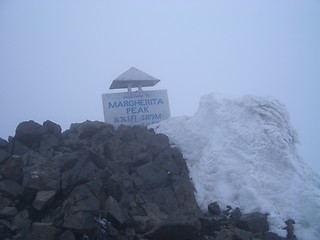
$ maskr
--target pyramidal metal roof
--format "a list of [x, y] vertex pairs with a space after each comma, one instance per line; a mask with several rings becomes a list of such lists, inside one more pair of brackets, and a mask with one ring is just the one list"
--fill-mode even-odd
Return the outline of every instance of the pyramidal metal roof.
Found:
[[115, 89], [137, 87], [146, 87], [153, 86], [159, 82], [160, 80], [153, 77], [133, 67], [130, 68], [130, 69], [120, 75], [120, 76], [113, 80], [112, 85], [111, 83], [110, 89]]

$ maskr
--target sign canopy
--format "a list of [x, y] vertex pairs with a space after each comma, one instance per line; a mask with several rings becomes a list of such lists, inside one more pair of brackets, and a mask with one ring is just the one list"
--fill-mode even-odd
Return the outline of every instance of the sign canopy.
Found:
[[130, 69], [125, 72], [115, 79], [113, 81], [110, 87], [110, 89], [117, 89], [128, 88], [129, 91], [131, 91], [131, 88], [139, 88], [140, 91], [142, 87], [148, 87], [153, 86], [159, 82], [160, 80], [153, 77], [133, 67], [130, 68]]

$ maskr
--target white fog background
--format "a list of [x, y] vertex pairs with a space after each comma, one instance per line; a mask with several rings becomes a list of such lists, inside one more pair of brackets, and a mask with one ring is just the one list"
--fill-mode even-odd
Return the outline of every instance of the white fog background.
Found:
[[103, 120], [103, 114], [101, 93], [116, 92], [108, 89], [113, 79], [131, 67], [135, 67], [161, 80], [154, 89], [168, 89], [172, 116], [193, 115], [197, 110], [200, 97], [205, 94], [216, 92], [232, 96], [250, 95], [276, 98], [286, 106], [291, 118], [291, 123], [299, 133], [300, 139], [299, 152], [306, 161], [316, 172], [320, 173], [320, 146], [319, 142], [320, 132], [320, 1], [273, 0], [261, 1], [167, 1], [57, 0], [51, 1], [37, 0], [0, 0], [0, 137], [6, 139], [14, 134], [16, 126], [21, 122], [27, 120], [34, 120], [40, 123], [48, 119], [60, 124], [65, 131], [72, 123], [88, 120]]

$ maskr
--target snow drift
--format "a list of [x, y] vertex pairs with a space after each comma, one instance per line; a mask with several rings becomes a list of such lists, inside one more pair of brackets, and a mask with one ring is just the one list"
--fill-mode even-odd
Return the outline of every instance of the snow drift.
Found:
[[269, 214], [270, 230], [283, 236], [287, 233], [283, 230], [286, 220], [290, 218], [295, 220], [295, 233], [298, 238], [306, 240], [318, 239], [320, 232], [320, 178], [311, 170], [297, 153], [296, 146], [298, 139], [297, 134], [290, 124], [288, 115], [284, 106], [275, 100], [248, 96], [241, 98], [228, 98], [218, 94], [211, 94], [201, 98], [198, 112], [193, 117], [186, 117], [172, 118], [152, 126], [156, 131], [168, 135], [171, 141], [180, 148], [187, 160], [188, 167], [196, 189], [197, 202], [204, 211], [210, 202], [216, 201], [222, 206], [240, 207], [243, 212], [259, 211]]

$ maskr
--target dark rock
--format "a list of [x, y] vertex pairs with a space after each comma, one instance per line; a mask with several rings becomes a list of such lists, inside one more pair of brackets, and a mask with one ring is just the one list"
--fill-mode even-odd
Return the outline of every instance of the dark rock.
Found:
[[111, 176], [106, 183], [105, 187], [106, 189], [107, 194], [111, 196], [117, 201], [119, 202], [121, 199], [122, 195], [121, 186], [120, 187], [121, 178], [120, 180], [118, 175], [118, 179], [116, 176]]
[[20, 156], [22, 159], [24, 163], [24, 167], [27, 168], [31, 169], [36, 168], [40, 168], [44, 167], [45, 168], [50, 166], [51, 168], [51, 162], [48, 161], [48, 158], [45, 157], [39, 153], [32, 150], [28, 148], [26, 152], [25, 152], [21, 155]]
[[65, 231], [59, 235], [56, 239], [57, 240], [76, 240], [75, 235], [71, 232], [73, 231], [67, 230]]
[[41, 125], [33, 121], [27, 121], [21, 123], [17, 126], [15, 135], [15, 139], [25, 145], [31, 148], [38, 148], [41, 140], [41, 136], [45, 133], [46, 129]]
[[84, 232], [92, 230], [96, 228], [97, 224], [94, 220], [94, 216], [95, 218], [96, 214], [89, 212], [80, 211], [80, 212], [71, 213], [67, 212], [65, 214], [63, 221], [62, 227], [65, 228], [78, 232]]
[[29, 229], [31, 222], [29, 214], [27, 210], [23, 210], [14, 216], [14, 218], [12, 222], [11, 229], [13, 231], [24, 229]]
[[46, 133], [42, 135], [41, 140], [39, 147], [39, 151], [42, 155], [46, 156], [50, 155], [50, 153], [52, 154], [55, 149], [55, 148], [59, 146], [61, 140], [60, 136], [55, 135], [47, 133]]
[[109, 126], [109, 125], [106, 124], [102, 122], [96, 121], [90, 122], [92, 121], [86, 121], [86, 122], [79, 124], [72, 124], [70, 127], [70, 131], [74, 133], [76, 133], [80, 140], [81, 139], [91, 139], [93, 136]]
[[62, 137], [61, 131], [61, 127], [58, 125], [48, 120], [43, 123], [43, 126], [46, 131], [41, 136], [41, 140], [39, 148], [39, 152], [43, 155], [46, 156], [50, 156], [52, 155], [54, 150], [60, 145]]
[[202, 234], [207, 235], [213, 235], [215, 231], [221, 230], [220, 229], [220, 223], [213, 218], [210, 218], [200, 217], [199, 220], [201, 224], [201, 230]]
[[245, 214], [241, 216], [236, 226], [240, 228], [241, 229], [252, 232], [253, 233], [262, 233], [268, 231], [268, 227], [267, 216], [268, 215], [257, 212], [252, 213], [246, 214]]
[[137, 140], [137, 138], [135, 132], [137, 131], [135, 131], [137, 127], [131, 127], [123, 125], [120, 125], [116, 130], [116, 134], [122, 142], [127, 143], [129, 143], [133, 141]]
[[149, 202], [151, 201], [146, 201], [145, 203], [141, 204], [141, 206], [144, 211], [144, 212], [149, 218], [154, 219], [158, 221], [164, 220], [168, 219], [169, 215], [160, 209], [159, 205], [155, 203]]
[[11, 147], [10, 153], [14, 155], [22, 155], [27, 153], [32, 150], [32, 149], [25, 145], [14, 139], [13, 139], [9, 141], [10, 149]]
[[24, 164], [22, 159], [18, 156], [16, 155], [12, 155], [4, 164], [0, 166], [0, 174], [1, 174], [7, 178], [15, 181], [20, 184], [22, 183], [22, 176], [23, 168]]
[[100, 203], [104, 203], [106, 201], [107, 197], [106, 190], [105, 192], [104, 185], [104, 181], [100, 179], [95, 179], [90, 181], [85, 184], [90, 190], [93, 194], [100, 202]]
[[27, 228], [23, 228], [23, 229], [16, 231], [16, 232], [12, 237], [11, 235], [11, 240], [33, 240], [31, 232], [31, 229]]
[[296, 236], [294, 234], [294, 226], [293, 226], [295, 223], [295, 221], [291, 219], [287, 219], [289, 220], [285, 221], [286, 226], [285, 229], [287, 232], [287, 239], [294, 240], [296, 240]]
[[120, 139], [118, 137], [114, 136], [112, 136], [108, 141], [104, 143], [103, 148], [103, 155], [104, 155], [106, 159], [108, 159], [112, 161], [116, 159], [123, 154], [119, 154], [120, 148], [120, 147], [124, 145], [122, 144]]
[[10, 155], [7, 151], [0, 149], [0, 164], [6, 161], [10, 156]]
[[38, 210], [42, 210], [44, 207], [48, 207], [49, 204], [51, 204], [57, 192], [54, 190], [50, 190], [52, 191], [41, 191], [37, 192], [36, 198], [35, 199], [32, 205], [33, 205], [34, 208]]
[[11, 230], [10, 231], [11, 226], [9, 222], [9, 221], [2, 219], [0, 219], [0, 239], [10, 239], [11, 235], [12, 235]]
[[196, 238], [199, 232], [200, 228], [200, 223], [197, 216], [192, 213], [183, 212], [185, 213], [177, 213], [173, 215], [167, 220], [160, 223], [155, 226], [152, 230], [145, 234], [145, 238], [152, 240], [168, 240], [175, 239], [188, 240], [188, 239], [192, 240]]
[[100, 130], [99, 130], [98, 134], [94, 135], [92, 139], [92, 142], [97, 143], [105, 143], [107, 140], [107, 142], [115, 136], [115, 130], [114, 126], [109, 124], [105, 124], [104, 128], [103, 128]]
[[237, 228], [231, 228], [231, 232], [232, 231], [234, 236], [239, 239], [246, 240], [251, 240], [257, 238], [254, 236], [256, 236], [253, 232], [247, 231]]
[[45, 223], [35, 222], [33, 223], [32, 224], [32, 236], [34, 240], [45, 240], [43, 239], [50, 240], [54, 240], [57, 232], [57, 230], [53, 225], [52, 223]]
[[108, 221], [104, 228], [105, 230], [105, 232], [102, 231], [102, 233], [108, 236], [112, 236], [114, 237], [118, 235], [119, 233], [117, 229], [113, 227], [113, 225], [109, 222]]
[[238, 207], [233, 211], [231, 213], [229, 219], [230, 224], [234, 225], [235, 226], [236, 226], [239, 220], [242, 215], [242, 214], [239, 208]]
[[229, 220], [227, 216], [222, 214], [218, 216], [213, 216], [212, 219], [213, 219], [219, 223], [221, 227], [222, 226], [226, 226], [229, 225]]
[[[184, 158], [174, 158], [174, 150], [168, 149], [167, 153], [164, 153], [151, 162], [141, 166], [136, 169], [137, 175], [133, 177], [135, 186], [142, 191], [147, 192], [150, 197], [167, 213], [170, 213], [178, 208], [187, 208], [197, 206], [193, 194], [194, 190], [189, 180], [186, 166], [182, 164]], [[185, 167], [185, 172], [177, 170], [177, 169]]]
[[8, 144], [6, 150], [8, 153], [13, 154], [14, 154], [13, 152], [14, 148], [14, 144], [15, 140], [14, 137], [10, 136], [8, 138]]
[[115, 228], [113, 226], [108, 220], [104, 218], [98, 217], [99, 218], [95, 218], [95, 220], [98, 224], [96, 231], [96, 235], [98, 239], [109, 239], [110, 236], [112, 239], [118, 235], [119, 233], [119, 231]]
[[44, 222], [51, 223], [51, 222], [57, 227], [61, 227], [63, 223], [64, 218], [66, 214], [70, 214], [65, 212], [69, 209], [68, 206], [64, 205], [65, 203], [62, 198], [60, 194], [58, 194], [55, 198], [54, 202], [47, 208], [45, 208], [41, 211], [40, 212], [34, 211], [32, 211], [34, 215], [34, 221]]
[[77, 153], [78, 152], [65, 152], [63, 153], [59, 153], [52, 157], [52, 160], [60, 170], [62, 173], [74, 167], [78, 161], [80, 157]]
[[64, 203], [65, 208], [64, 211], [65, 213], [64, 218], [63, 227], [68, 228], [72, 230], [91, 229], [97, 226], [97, 224], [94, 220], [94, 216], [97, 216], [99, 213], [100, 204], [98, 200], [92, 193], [89, 188], [85, 185], [79, 185], [71, 192], [68, 198]]
[[221, 210], [220, 207], [217, 202], [212, 202], [214, 203], [210, 203], [208, 206], [208, 212], [211, 214], [215, 215], [219, 215], [221, 214]]
[[67, 200], [67, 204], [69, 208], [68, 211], [71, 213], [73, 213], [81, 211], [85, 211], [87, 212], [91, 211], [95, 213], [99, 213], [100, 205], [98, 199], [93, 195], [89, 188], [85, 185], [80, 185], [76, 187], [75, 187], [73, 191], [70, 194], [68, 199]]
[[221, 231], [217, 232], [216, 233], [215, 240], [241, 240], [252, 240], [257, 239], [253, 233], [236, 228], [223, 228]]
[[222, 214], [226, 216], [230, 216], [230, 215], [232, 211], [232, 207], [228, 205], [226, 207], [222, 212]]
[[48, 133], [59, 136], [60, 135], [62, 130], [60, 125], [57, 124], [49, 120], [48, 120], [43, 123], [43, 127], [45, 128]]
[[[232, 240], [237, 239], [234, 233], [233, 233], [227, 229], [222, 229], [224, 230], [219, 231], [216, 235], [214, 239], [217, 240]], [[245, 239], [240, 239], [243, 240]]]
[[1, 194], [0, 195], [0, 209], [2, 209], [6, 207], [12, 206], [13, 204], [13, 202], [9, 199]]
[[4, 207], [4, 208], [0, 210], [0, 217], [11, 217], [17, 214], [18, 211], [17, 210], [15, 207]]
[[133, 239], [131, 240], [137, 239], [136, 233], [134, 229], [135, 228], [131, 228], [129, 227], [125, 229], [124, 232], [124, 237], [128, 239]]
[[[155, 158], [154, 163], [154, 167], [159, 169], [159, 181], [162, 180], [163, 181], [160, 185], [162, 190], [155, 188], [149, 192], [154, 194], [153, 198], [154, 198], [156, 202], [165, 212], [170, 213], [176, 208], [189, 209], [193, 209], [196, 215], [199, 210], [197, 204], [194, 197], [189, 197], [194, 195], [195, 190], [192, 185], [188, 176], [188, 172], [187, 168], [186, 163], [181, 154], [177, 149], [167, 148], [164, 150]], [[166, 176], [166, 181], [164, 178], [164, 173]]]
[[89, 154], [88, 158], [94, 163], [97, 168], [104, 169], [106, 166], [106, 160], [104, 156], [94, 151], [90, 150], [89, 149]]
[[129, 216], [127, 212], [122, 208], [112, 196], [109, 196], [105, 204], [105, 208], [104, 211], [107, 217], [113, 225], [117, 228], [121, 228], [121, 227], [129, 222]]
[[3, 192], [13, 198], [17, 198], [16, 199], [21, 197], [23, 193], [23, 189], [21, 185], [12, 180], [6, 179], [1, 181], [0, 182], [0, 192]]
[[97, 168], [95, 164], [91, 161], [88, 161], [88, 159], [84, 157], [82, 157], [77, 160], [74, 167], [67, 170], [62, 173], [61, 180], [61, 186], [64, 193], [68, 193], [69, 189], [77, 185], [81, 184], [97, 179], [103, 179], [108, 177], [108, 171], [105, 171], [102, 169]]
[[0, 149], [4, 149], [2, 150], [7, 149], [8, 145], [8, 142], [5, 140], [1, 138], [0, 139]]
[[133, 157], [132, 162], [132, 166], [135, 167], [135, 168], [148, 163], [151, 162], [153, 157], [151, 152], [143, 152], [139, 153], [135, 156]]
[[60, 188], [60, 173], [59, 169], [51, 167], [50, 165], [45, 165], [47, 166], [32, 167], [28, 167], [24, 168], [24, 171], [23, 186], [28, 189], [37, 191], [46, 190], [54, 190], [58, 191]]
[[155, 224], [155, 220], [154, 220], [147, 216], [133, 216], [133, 224], [137, 233], [146, 233], [152, 230], [152, 229]]
[[[190, 196], [194, 196], [194, 192], [195, 190], [190, 182], [190, 180], [188, 176], [188, 174], [180, 174], [172, 177], [171, 176], [169, 188], [171, 186], [173, 193], [168, 194], [168, 199], [173, 198], [173, 200], [175, 197], [177, 204], [178, 208], [185, 209], [192, 209], [196, 215], [200, 212], [197, 203], [194, 197], [190, 197]], [[174, 206], [174, 200], [173, 201], [169, 202], [164, 209], [168, 209], [169, 213], [172, 210], [170, 206]], [[167, 204], [167, 201], [162, 202]], [[184, 168], [184, 165], [180, 167]], [[185, 165], [186, 169], [188, 168]]]
[[280, 237], [275, 233], [269, 232], [264, 232], [266, 233], [262, 233], [260, 237], [261, 239], [266, 240], [288, 240], [288, 239]]

